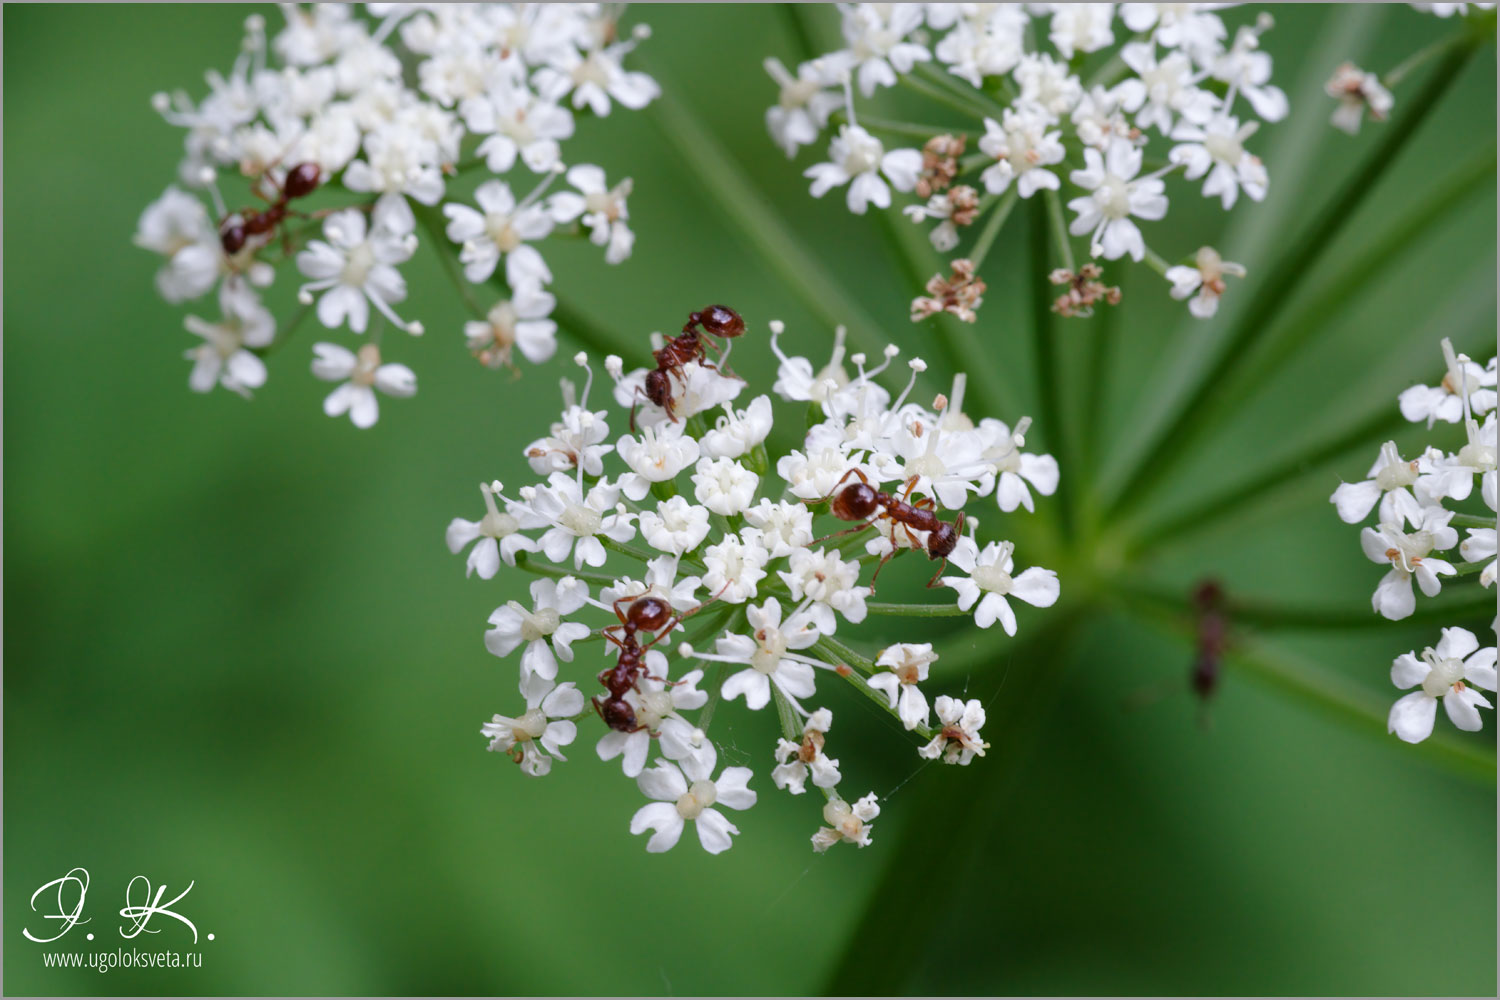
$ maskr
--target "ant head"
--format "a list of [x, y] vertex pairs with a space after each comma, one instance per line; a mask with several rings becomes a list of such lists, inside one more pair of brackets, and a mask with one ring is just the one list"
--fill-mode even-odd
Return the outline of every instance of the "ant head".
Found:
[[665, 408], [670, 400], [671, 396], [671, 388], [669, 378], [666, 372], [659, 369], [647, 372], [644, 388], [645, 395], [652, 403]]
[[247, 237], [247, 232], [242, 224], [234, 224], [222, 230], [220, 236], [222, 248], [226, 254], [232, 256], [238, 253], [244, 247]]
[[694, 315], [707, 333], [723, 338], [732, 338], [742, 335], [745, 331], [745, 324], [739, 314], [729, 307], [721, 305], [711, 305]]
[[647, 596], [638, 599], [631, 604], [627, 612], [628, 621], [639, 630], [654, 632], [658, 631], [668, 623], [672, 616], [672, 610], [666, 602], [658, 598]]
[[602, 714], [605, 722], [611, 729], [622, 732], [633, 732], [639, 730], [639, 725], [632, 707], [622, 698], [611, 698], [603, 703]]
[[931, 559], [945, 559], [955, 550], [959, 537], [958, 532], [952, 524], [943, 522], [928, 535], [928, 552]]
[[831, 505], [832, 513], [841, 520], [850, 521], [864, 520], [876, 512], [878, 504], [875, 490], [867, 484], [858, 481], [848, 485], [834, 495]]
[[311, 162], [304, 162], [294, 167], [287, 173], [283, 186], [283, 191], [287, 198], [298, 198], [305, 197], [317, 188], [321, 180], [321, 170], [318, 164]]

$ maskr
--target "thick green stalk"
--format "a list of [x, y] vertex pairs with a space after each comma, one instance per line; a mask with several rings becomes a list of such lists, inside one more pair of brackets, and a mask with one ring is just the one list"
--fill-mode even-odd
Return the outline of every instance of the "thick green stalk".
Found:
[[1451, 527], [1458, 528], [1494, 529], [1497, 525], [1496, 515], [1481, 516], [1462, 514], [1455, 514], [1449, 522]]
[[515, 568], [527, 573], [557, 579], [571, 577], [602, 585], [612, 585], [617, 578], [609, 574], [595, 571], [570, 569], [543, 563], [533, 563], [526, 552], [518, 552], [515, 559]]
[[992, 248], [999, 233], [1016, 205], [1018, 198], [1017, 188], [1013, 185], [998, 201], [990, 211], [985, 223], [970, 252], [970, 258], [973, 262], [976, 275]]
[[1071, 536], [1074, 517], [1071, 471], [1074, 467], [1069, 452], [1069, 436], [1063, 422], [1062, 409], [1063, 376], [1059, 365], [1057, 339], [1059, 335], [1048, 276], [1051, 270], [1046, 206], [1040, 201], [1033, 200], [1030, 222], [1031, 242], [1031, 289], [1034, 347], [1040, 397], [1039, 420], [1043, 436], [1064, 474], [1060, 478], [1054, 506], [1060, 515], [1061, 537]]
[[483, 318], [486, 314], [475, 298], [470, 284], [461, 272], [456, 254], [450, 252], [454, 244], [446, 237], [440, 209], [436, 206], [427, 206], [412, 200], [413, 213], [426, 233], [446, 275], [459, 293], [461, 298], [472, 315], [477, 318]]
[[873, 602], [867, 602], [865, 606], [870, 613], [878, 615], [902, 617], [956, 617], [967, 616], [971, 612], [960, 609], [957, 604], [908, 604]]
[[1176, 407], [1176, 415], [1150, 448], [1146, 457], [1109, 497], [1104, 516], [1111, 519], [1142, 502], [1186, 456], [1200, 437], [1216, 425], [1201, 416], [1232, 370], [1269, 330], [1312, 270], [1317, 257], [1330, 246], [1369, 195], [1474, 54], [1478, 41], [1471, 39], [1445, 57], [1421, 93], [1411, 100], [1404, 115], [1384, 130], [1382, 140], [1314, 221], [1278, 260], [1266, 282], [1255, 289], [1253, 302], [1219, 352], [1219, 357], [1185, 401]]

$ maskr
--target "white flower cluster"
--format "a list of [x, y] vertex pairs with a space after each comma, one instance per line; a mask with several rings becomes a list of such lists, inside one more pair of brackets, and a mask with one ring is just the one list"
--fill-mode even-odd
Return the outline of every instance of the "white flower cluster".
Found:
[[[884, 564], [938, 563], [928, 585], [957, 592], [943, 612], [1016, 633], [1015, 600], [1046, 608], [1060, 595], [1056, 573], [1036, 566], [1017, 572], [1011, 542], [979, 543], [963, 507], [986, 496], [1007, 514], [1055, 491], [1060, 473], [1053, 458], [1024, 451], [1025, 417], [1015, 427], [963, 413], [964, 377], [928, 408], [910, 399], [924, 362], [912, 359], [906, 387], [894, 395], [880, 380], [899, 352], [893, 345], [873, 367], [864, 355], [844, 356], [842, 334], [827, 365], [782, 353], [774, 321], [770, 343], [780, 361], [774, 395], [812, 421], [796, 447], [774, 455], [768, 450], [775, 410], [771, 394], [741, 401], [747, 383], [718, 364], [673, 353], [714, 332], [685, 334], [657, 350], [659, 369], [626, 372], [618, 356], [605, 360], [619, 413], [591, 407], [592, 367], [580, 396], [564, 381], [564, 408], [547, 433], [524, 450], [536, 482], [507, 493], [499, 482], [481, 486], [485, 512], [479, 520], [454, 519], [446, 541], [484, 579], [506, 566], [536, 574], [530, 608], [513, 601], [493, 613], [485, 645], [498, 656], [520, 650], [519, 685], [524, 709], [483, 726], [491, 750], [508, 753], [531, 775], [546, 774], [585, 721], [599, 715], [598, 757], [619, 762], [648, 800], [629, 823], [632, 833], [653, 832], [646, 849], [663, 852], [676, 844], [690, 820], [708, 852], [725, 851], [738, 830], [722, 810], [744, 810], [756, 801], [747, 766], [717, 769], [719, 752], [709, 730], [723, 702], [740, 700], [750, 712], [775, 704], [781, 734], [765, 761], [775, 787], [800, 796], [810, 782], [827, 800], [812, 843], [819, 852], [841, 841], [866, 846], [879, 808], [875, 794], [847, 799], [841, 791], [848, 755], [834, 752], [829, 689], [845, 686], [901, 721], [923, 758], [964, 765], [985, 752], [982, 702], [943, 695], [928, 703], [929, 671], [940, 655], [932, 643], [897, 643], [867, 656], [850, 647], [850, 633], [872, 615], [928, 610], [872, 602]], [[602, 671], [563, 672], [593, 640], [600, 640]], [[725, 336], [739, 336], [745, 325], [733, 311], [714, 306], [702, 313], [726, 319]], [[631, 567], [600, 572], [613, 557]], [[669, 396], [651, 396], [664, 374]], [[580, 690], [598, 684], [591, 708]], [[627, 423], [626, 432], [611, 436], [611, 420]]]
[[[399, 268], [417, 252], [419, 222], [452, 274], [494, 286], [499, 296], [488, 308], [465, 286], [458, 290], [475, 318], [461, 330], [469, 350], [485, 366], [514, 368], [515, 352], [534, 363], [546, 362], [556, 349], [552, 274], [535, 244], [551, 235], [588, 237], [613, 265], [630, 256], [634, 237], [628, 225], [629, 178], [610, 187], [602, 167], [564, 162], [561, 144], [574, 134], [576, 115], [642, 108], [660, 92], [651, 77], [624, 69], [623, 58], [648, 31], [639, 25], [629, 39], [618, 38], [619, 7], [597, 4], [367, 4], [364, 19], [351, 4], [284, 5], [285, 27], [269, 39], [261, 16], [248, 17], [242, 50], [229, 74], [207, 73], [209, 93], [197, 102], [184, 93], [155, 95], [154, 104], [168, 122], [187, 130], [178, 181], [142, 214], [134, 242], [164, 257], [155, 284], [168, 303], [188, 302], [218, 291], [222, 321], [188, 317], [186, 327], [204, 341], [190, 351], [190, 387], [203, 393], [218, 385], [246, 396], [266, 382], [265, 356], [303, 316], [278, 324], [260, 298], [281, 265], [292, 262], [304, 280], [296, 297], [325, 327], [373, 337], [356, 352], [328, 343], [313, 344], [312, 374], [338, 384], [324, 410], [366, 428], [379, 417], [374, 388], [396, 397], [414, 394], [417, 382], [409, 367], [381, 362], [379, 319], [371, 329], [371, 310], [398, 330], [421, 335], [424, 325], [397, 314], [408, 288]], [[226, 171], [243, 177], [258, 207], [232, 210], [219, 191], [218, 178]], [[487, 177], [473, 194], [477, 209], [458, 199], [449, 185], [474, 172]], [[314, 193], [336, 193], [335, 204], [305, 210]], [[520, 174], [527, 192], [518, 198], [508, 177]], [[549, 185], [564, 174], [567, 187], [548, 195]]]
[[[1458, 353], [1446, 338], [1441, 342], [1446, 370], [1438, 385], [1414, 385], [1401, 393], [1398, 402], [1403, 418], [1432, 428], [1439, 422], [1464, 426], [1463, 444], [1453, 453], [1431, 445], [1413, 460], [1402, 459], [1394, 442], [1385, 442], [1365, 481], [1342, 484], [1330, 498], [1343, 522], [1357, 524], [1376, 513], [1376, 525], [1361, 529], [1362, 550], [1371, 561], [1388, 568], [1373, 594], [1372, 607], [1386, 619], [1401, 620], [1415, 611], [1414, 580], [1423, 594], [1433, 598], [1441, 592], [1443, 580], [1477, 574], [1481, 587], [1492, 587], [1496, 581], [1497, 433], [1496, 358], [1485, 367]], [[1479, 730], [1477, 706], [1492, 707], [1474, 687], [1495, 691], [1495, 648], [1481, 649], [1473, 634], [1461, 628], [1448, 628], [1436, 649], [1426, 649], [1420, 661], [1411, 653], [1395, 660], [1391, 679], [1400, 689], [1421, 685], [1422, 690], [1400, 698], [1390, 714], [1389, 729], [1405, 741], [1418, 742], [1432, 733], [1436, 700], [1443, 700], [1450, 718], [1460, 729]], [[1475, 480], [1486, 513], [1466, 513], [1457, 507], [1467, 501], [1472, 509]], [[1439, 555], [1456, 549], [1463, 561], [1458, 566]], [[1468, 535], [1460, 542], [1459, 528]]]
[[[1091, 258], [1144, 260], [1170, 280], [1174, 297], [1194, 295], [1193, 315], [1211, 316], [1224, 289], [1221, 277], [1244, 273], [1238, 266], [1200, 260], [1174, 274], [1147, 246], [1138, 221], [1160, 221], [1169, 209], [1165, 178], [1178, 171], [1228, 211], [1242, 194], [1259, 202], [1267, 193], [1267, 168], [1246, 145], [1262, 123], [1279, 121], [1289, 111], [1285, 94], [1271, 82], [1272, 59], [1259, 45], [1272, 20], [1267, 14], [1231, 34], [1212, 4], [1041, 4], [841, 4], [844, 48], [802, 64], [794, 74], [773, 58], [765, 65], [781, 91], [766, 120], [773, 138], [790, 156], [817, 139], [837, 110], [844, 115], [828, 148], [828, 161], [807, 168], [815, 198], [847, 184], [846, 203], [855, 214], [892, 205], [891, 191], [914, 192], [919, 201], [902, 210], [917, 223], [932, 221], [931, 243], [948, 253], [990, 212], [1002, 223], [1015, 198], [1058, 197], [1065, 180], [1072, 186], [1070, 236], [1087, 236]], [[964, 156], [968, 138], [941, 128], [856, 118], [855, 91], [868, 100], [881, 88], [904, 85], [974, 116], [979, 152]], [[943, 308], [971, 322], [977, 298], [936, 279], [940, 294], [913, 307], [914, 320]], [[1109, 291], [1095, 281], [1100, 268], [1086, 265], [1092, 276], [1062, 271], [1053, 281], [1098, 285], [1093, 294], [1064, 294], [1055, 308], [1066, 315], [1082, 315]], [[895, 139], [928, 138], [923, 148], [889, 148], [882, 135]], [[1092, 55], [1097, 64], [1086, 77], [1078, 71]]]

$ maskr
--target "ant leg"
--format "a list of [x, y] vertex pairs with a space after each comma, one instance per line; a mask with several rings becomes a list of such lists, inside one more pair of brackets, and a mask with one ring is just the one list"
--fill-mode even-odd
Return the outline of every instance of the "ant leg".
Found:
[[878, 517], [876, 518], [851, 528], [841, 530], [821, 537], [808, 544], [818, 544], [830, 539], [861, 531], [874, 525]]
[[619, 606], [622, 602], [633, 601], [638, 595], [627, 595], [616, 599], [612, 605], [612, 609], [617, 616], [622, 626], [628, 624], [628, 619], [626, 615], [622, 613]]
[[620, 625], [612, 625], [601, 629], [600, 633], [603, 638], [624, 650], [625, 644], [614, 634], [618, 631], [623, 630], [624, 626]]
[[[904, 483], [901, 494], [901, 498], [903, 502], [909, 502], [910, 495], [920, 477], [914, 474]], [[920, 506], [920, 503], [913, 506]]]

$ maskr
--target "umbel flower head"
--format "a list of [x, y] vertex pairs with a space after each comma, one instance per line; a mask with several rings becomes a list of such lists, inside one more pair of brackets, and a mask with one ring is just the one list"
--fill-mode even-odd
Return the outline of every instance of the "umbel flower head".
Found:
[[[1172, 297], [1189, 300], [1191, 316], [1209, 318], [1226, 290], [1223, 276], [1243, 277], [1243, 269], [1207, 250], [1174, 266], [1148, 246], [1149, 231], [1182, 196], [1202, 195], [1228, 211], [1242, 198], [1259, 203], [1269, 191], [1269, 172], [1254, 150], [1259, 128], [1287, 116], [1288, 99], [1271, 81], [1273, 61], [1260, 42], [1274, 22], [1264, 13], [1231, 33], [1215, 4], [841, 4], [842, 46], [790, 69], [772, 57], [765, 64], [780, 93], [765, 119], [773, 141], [792, 157], [829, 133], [825, 159], [804, 169], [814, 198], [846, 186], [846, 205], [855, 215], [895, 207], [896, 193], [920, 199], [898, 210], [929, 231], [935, 250], [955, 254], [951, 278], [938, 274], [911, 306], [914, 323], [944, 311], [972, 323], [985, 286], [980, 272], [987, 252], [1018, 201], [1043, 200], [1073, 289], [1057, 302], [1063, 316], [1088, 316], [1095, 303], [1116, 304], [1119, 288], [1101, 282], [1100, 261], [1142, 261], [1170, 282]], [[906, 89], [968, 119], [961, 128], [894, 122], [861, 113], [857, 105], [883, 88]], [[1356, 115], [1383, 113], [1377, 85], [1344, 79], [1328, 85]], [[1074, 264], [1072, 237], [1085, 239], [1076, 246], [1092, 260]], [[979, 152], [963, 155], [972, 136]]]
[[[1429, 446], [1410, 461], [1401, 456], [1394, 441], [1384, 443], [1365, 480], [1339, 485], [1330, 498], [1343, 522], [1356, 525], [1374, 514], [1376, 523], [1360, 530], [1360, 544], [1369, 560], [1387, 568], [1376, 586], [1371, 605], [1383, 618], [1406, 619], [1416, 611], [1416, 590], [1431, 599], [1451, 587], [1494, 586], [1496, 578], [1497, 435], [1494, 357], [1483, 367], [1460, 353], [1446, 337], [1441, 343], [1445, 374], [1437, 386], [1416, 384], [1401, 393], [1396, 405], [1407, 420], [1440, 431], [1451, 423], [1463, 423], [1462, 438], [1450, 426], [1441, 446]], [[1485, 646], [1469, 628], [1445, 627], [1438, 645], [1397, 657], [1391, 668], [1391, 680], [1399, 689], [1416, 689], [1398, 699], [1390, 713], [1388, 730], [1406, 742], [1419, 742], [1431, 736], [1439, 700], [1456, 728], [1473, 732], [1482, 728], [1478, 709], [1492, 707], [1480, 690], [1495, 691], [1495, 646]], [[1489, 625], [1490, 637], [1500, 623], [1499, 617]], [[1456, 548], [1461, 562], [1450, 557]], [[1460, 527], [1468, 532], [1461, 542]]]
[[[703, 342], [761, 338], [731, 309], [715, 306], [692, 314], [684, 331], [657, 350], [658, 367], [631, 371], [614, 355], [602, 365], [616, 385], [616, 411], [591, 411], [567, 389], [558, 421], [522, 457], [539, 480], [508, 491], [497, 482], [483, 489], [487, 512], [481, 521], [453, 520], [447, 540], [483, 578], [535, 574], [530, 604], [511, 600], [492, 614], [485, 647], [499, 658], [515, 658], [512, 705], [483, 728], [493, 750], [508, 752], [529, 775], [545, 775], [575, 735], [636, 781], [647, 801], [621, 829], [644, 835], [650, 852], [670, 851], [691, 825], [710, 854], [728, 850], [758, 792], [774, 787], [799, 796], [815, 788], [823, 798], [805, 834], [818, 852], [840, 843], [868, 846], [878, 809], [875, 793], [844, 795], [845, 775], [858, 766], [861, 748], [833, 731], [834, 702], [853, 699], [894, 717], [916, 756], [962, 766], [985, 753], [983, 703], [936, 694], [945, 682], [941, 642], [870, 643], [860, 635], [872, 616], [908, 611], [873, 599], [891, 578], [902, 576], [949, 595], [943, 614], [973, 613], [984, 627], [999, 621], [1009, 635], [1060, 595], [1057, 574], [1038, 566], [1016, 571], [1011, 541], [980, 539], [969, 506], [993, 505], [1006, 517], [984, 519], [998, 526], [1056, 490], [1059, 472], [1053, 458], [1024, 451], [1028, 417], [1009, 425], [963, 412], [965, 377], [926, 406], [916, 395], [926, 364], [915, 358], [900, 366], [894, 345], [872, 367], [863, 353], [844, 357], [842, 332], [830, 363], [782, 353], [780, 323], [769, 324], [778, 377], [766, 393], [712, 359]], [[764, 752], [720, 771], [725, 712], [749, 716], [734, 723], [738, 749], [760, 727]], [[574, 360], [594, 377], [591, 359], [581, 352]]]
[[[224, 318], [216, 323], [192, 314], [185, 325], [205, 342], [191, 349], [190, 388], [203, 393], [217, 385], [247, 397], [267, 381], [266, 356], [283, 349], [300, 323], [312, 321], [397, 355], [401, 348], [380, 338], [385, 329], [421, 336], [425, 325], [401, 311], [409, 293], [403, 270], [424, 245], [477, 289], [456, 289], [473, 318], [460, 329], [469, 352], [485, 367], [515, 370], [518, 359], [540, 364], [556, 351], [552, 273], [542, 248], [552, 236], [587, 236], [612, 266], [630, 258], [634, 243], [627, 202], [633, 183], [594, 164], [569, 162], [566, 147], [580, 118], [643, 107], [659, 93], [654, 80], [622, 63], [648, 31], [642, 24], [622, 38], [615, 4], [457, 4], [283, 5], [285, 24], [272, 34], [260, 14], [247, 17], [241, 51], [228, 74], [208, 73], [209, 93], [196, 100], [184, 92], [156, 94], [152, 102], [167, 122], [186, 131], [177, 180], [141, 214], [135, 243], [162, 258], [156, 288], [170, 304], [194, 302], [216, 292]], [[349, 383], [330, 396], [325, 411], [368, 428], [380, 415], [370, 386], [390, 395], [412, 395], [416, 378], [365, 380], [349, 347], [321, 342], [314, 346], [314, 375]], [[299, 308], [269, 304], [284, 271], [292, 271]]]

